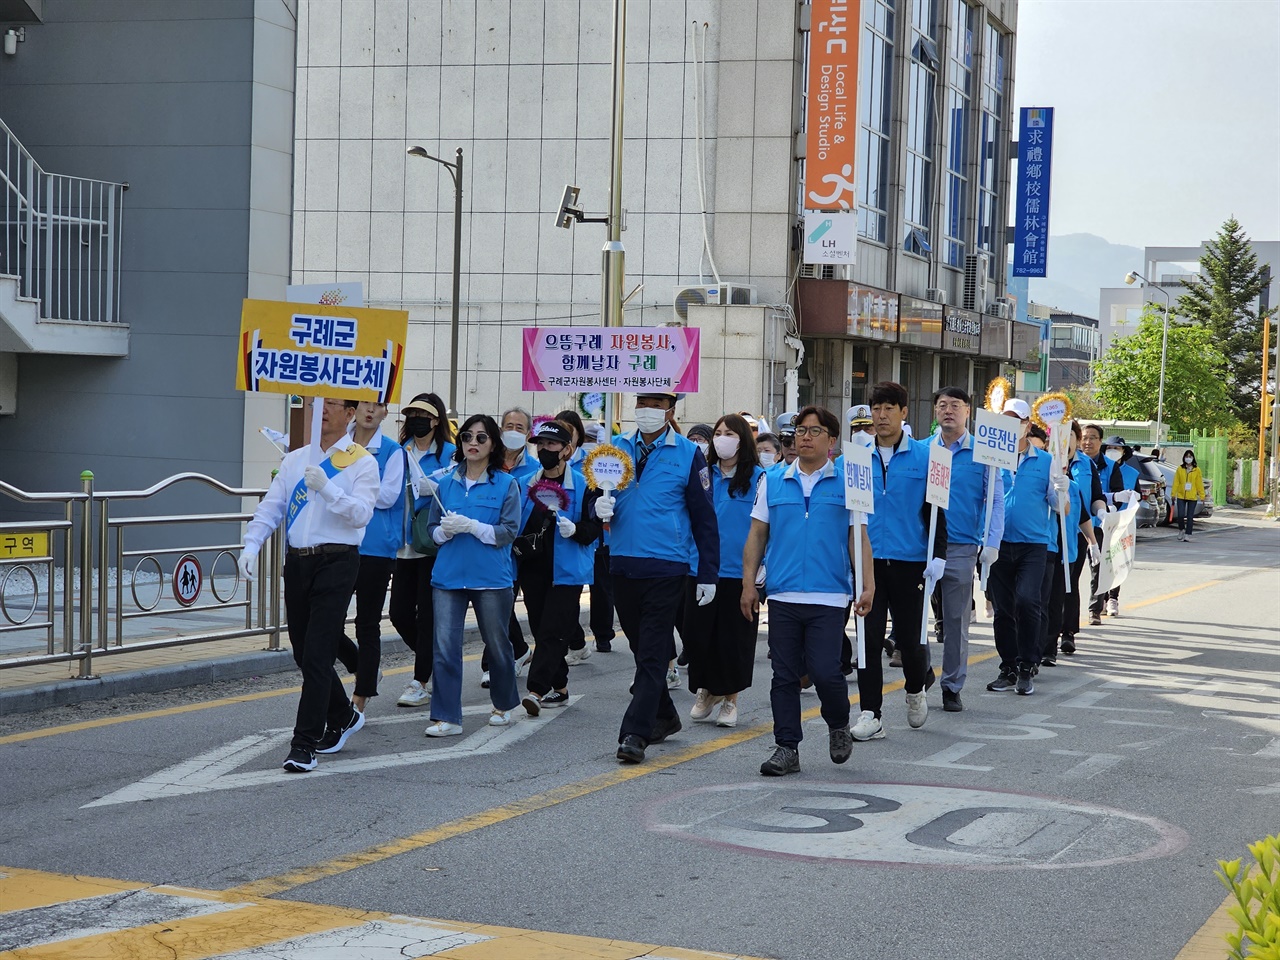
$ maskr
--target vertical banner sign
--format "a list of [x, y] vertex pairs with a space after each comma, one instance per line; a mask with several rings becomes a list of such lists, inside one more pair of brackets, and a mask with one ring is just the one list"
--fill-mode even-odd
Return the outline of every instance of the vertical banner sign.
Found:
[[931, 443], [929, 447], [929, 460], [926, 490], [926, 501], [944, 511], [949, 508], [949, 495], [953, 455], [947, 448], [938, 443]]
[[854, 443], [844, 443], [843, 448], [843, 460], [846, 508], [866, 514], [874, 514], [874, 500], [872, 482], [872, 462], [873, 452], [870, 446]]
[[1020, 112], [1020, 120], [1014, 249], [1011, 274], [1016, 277], [1046, 277], [1049, 214], [1053, 108], [1043, 107], [1023, 107]]
[[807, 214], [803, 219], [804, 249], [804, 263], [809, 264], [851, 264], [855, 262], [857, 231], [857, 217], [855, 213], [820, 212]]
[[861, 3], [848, 0], [811, 0], [809, 65], [806, 88], [807, 109], [804, 202], [804, 210], [852, 210], [857, 199], [854, 172], [857, 126], [856, 114], [859, 42], [862, 30]]

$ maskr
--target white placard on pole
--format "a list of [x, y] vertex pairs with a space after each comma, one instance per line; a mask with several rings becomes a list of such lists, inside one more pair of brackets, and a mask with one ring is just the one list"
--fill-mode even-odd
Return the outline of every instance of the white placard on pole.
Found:
[[977, 411], [975, 420], [973, 458], [975, 462], [1003, 469], [1017, 470], [1018, 446], [1021, 421], [1015, 417], [995, 413], [983, 409]]
[[[364, 307], [363, 285], [360, 281], [347, 283], [287, 285], [286, 290], [286, 300], [290, 302], [313, 303], [333, 306], [340, 305], [354, 307]], [[312, 398], [312, 408], [310, 429], [309, 460], [312, 465], [319, 465], [323, 459], [320, 443], [324, 398]]]
[[[863, 513], [855, 510], [853, 516], [855, 531], [853, 558], [854, 576], [854, 605], [862, 594], [865, 577], [862, 548], [862, 539], [864, 535], [865, 517]], [[865, 616], [855, 614], [855, 628], [857, 644], [857, 666], [859, 670], [867, 668], [865, 629]]]
[[935, 442], [929, 445], [929, 460], [926, 489], [926, 501], [943, 510], [949, 508], [949, 496], [953, 455], [945, 446]]
[[872, 459], [875, 454], [870, 446], [845, 441], [843, 448], [844, 481], [846, 508], [866, 514], [874, 514], [874, 494], [872, 482]]

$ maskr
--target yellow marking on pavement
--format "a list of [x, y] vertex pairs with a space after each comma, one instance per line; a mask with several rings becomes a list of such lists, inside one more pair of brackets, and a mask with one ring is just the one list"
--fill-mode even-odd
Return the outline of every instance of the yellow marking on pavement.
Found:
[[[298, 694], [301, 690], [300, 685], [273, 690], [227, 697], [199, 703], [84, 721], [13, 734], [0, 737], [0, 745], [28, 741], [62, 734], [102, 728], [129, 722], [172, 716], [225, 706], [246, 703], [288, 695]], [[384, 677], [413, 672], [413, 666], [405, 666], [384, 671]], [[464, 662], [479, 660], [479, 654], [464, 656]]]
[[[668, 754], [648, 757], [643, 764], [622, 766], [608, 772], [465, 816], [408, 836], [226, 890], [225, 895], [230, 898], [254, 898], [270, 896], [323, 879], [364, 867], [456, 837], [498, 824], [686, 763], [772, 733], [773, 725], [771, 721], [740, 729]], [[820, 706], [802, 712], [802, 723], [820, 717]], [[993, 658], [998, 655], [994, 651], [969, 658], [970, 666]], [[900, 680], [883, 686], [886, 693], [902, 689], [906, 681]], [[858, 703], [855, 694], [849, 702]]]
[[1218, 960], [1227, 955], [1227, 945], [1225, 934], [1237, 928], [1236, 921], [1229, 915], [1228, 908], [1237, 902], [1235, 896], [1229, 895], [1177, 954], [1173, 960]]
[[145, 888], [147, 884], [73, 876], [66, 876], [13, 868], [0, 868], [0, 908], [7, 912], [45, 906], [69, 900], [80, 899]]
[[1177, 591], [1134, 603], [1125, 603], [1126, 610], [1134, 610], [1158, 603], [1184, 596], [1197, 591], [1223, 583], [1225, 581], [1214, 579]]

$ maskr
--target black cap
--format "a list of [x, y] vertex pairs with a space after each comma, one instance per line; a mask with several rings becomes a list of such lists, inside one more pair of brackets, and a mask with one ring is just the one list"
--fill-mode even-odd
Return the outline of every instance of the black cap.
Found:
[[712, 437], [713, 431], [710, 425], [703, 423], [699, 423], [687, 428], [686, 435], [689, 439], [693, 439], [694, 435], [705, 437], [709, 442]]
[[566, 426], [557, 421], [552, 420], [541, 423], [533, 432], [533, 439], [535, 443], [543, 439], [558, 441], [566, 445], [571, 443], [572, 437]]

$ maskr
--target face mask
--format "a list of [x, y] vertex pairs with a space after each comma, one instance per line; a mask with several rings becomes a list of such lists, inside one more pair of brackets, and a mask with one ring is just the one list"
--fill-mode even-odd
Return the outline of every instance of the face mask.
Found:
[[415, 418], [407, 421], [407, 426], [411, 435], [417, 438], [421, 438], [426, 436], [431, 433], [433, 426], [432, 421], [422, 418]]
[[773, 465], [776, 461], [776, 455], [771, 451], [760, 451], [759, 456], [759, 461], [761, 466], [766, 468]]
[[524, 433], [517, 431], [503, 431], [501, 436], [504, 447], [508, 450], [513, 451], [518, 451], [525, 447], [527, 443], [527, 437]]
[[705, 457], [708, 451], [709, 447], [708, 443], [704, 441], [695, 441], [696, 445]]
[[1193, 461], [1192, 457], [1185, 457], [1183, 463], [1188, 467], [1192, 465]]
[[548, 449], [540, 449], [537, 453], [537, 458], [541, 466], [546, 470], [552, 470], [558, 467], [561, 461], [561, 451], [557, 451]]
[[713, 438], [713, 442], [717, 453], [718, 458], [725, 459], [731, 458], [736, 455], [739, 447], [739, 437], [735, 436], [727, 436], [721, 435]]
[[1123, 450], [1114, 448], [1110, 448], [1105, 451], [1105, 458], [1114, 462], [1121, 460], [1123, 456]]
[[640, 432], [647, 434], [656, 433], [664, 427], [667, 421], [667, 410], [652, 408], [637, 408], [634, 415], [634, 420]]

